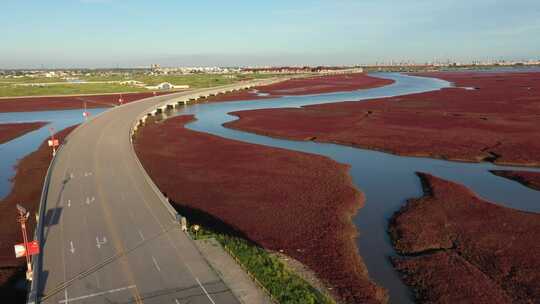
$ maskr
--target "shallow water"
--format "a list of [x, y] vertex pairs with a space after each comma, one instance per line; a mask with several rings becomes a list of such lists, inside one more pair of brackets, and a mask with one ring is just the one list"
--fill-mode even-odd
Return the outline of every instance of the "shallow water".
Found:
[[[241, 141], [323, 155], [342, 163], [351, 165], [350, 173], [356, 186], [366, 195], [366, 203], [353, 220], [360, 233], [357, 242], [359, 250], [368, 268], [371, 277], [379, 284], [388, 289], [392, 303], [413, 303], [410, 291], [401, 281], [387, 258], [395, 254], [388, 237], [387, 230], [388, 220], [403, 204], [406, 199], [423, 195], [421, 185], [415, 172], [424, 172], [465, 185], [487, 200], [516, 209], [540, 213], [540, 192], [532, 190], [517, 183], [491, 174], [488, 170], [499, 169], [512, 169], [516, 167], [498, 166], [488, 163], [462, 163], [425, 158], [405, 157], [375, 151], [324, 143], [294, 141], [272, 138], [225, 128], [221, 125], [237, 118], [226, 113], [235, 111], [270, 108], [293, 107], [349, 100], [358, 100], [408, 94], [439, 89], [450, 86], [448, 82], [436, 79], [408, 76], [391, 73], [380, 73], [378, 77], [394, 79], [395, 83], [386, 87], [342, 93], [287, 97], [266, 100], [200, 104], [186, 106], [169, 115], [195, 114], [198, 120], [186, 126], [190, 129]], [[540, 169], [523, 168], [523, 170], [540, 171]]]
[[[10, 179], [14, 176], [15, 172], [14, 167], [19, 160], [37, 149], [40, 145], [50, 134], [49, 128], [53, 127], [57, 132], [65, 128], [82, 122], [83, 118], [81, 110], [66, 110], [64, 111], [19, 112], [11, 113], [0, 113], [0, 124], [7, 123], [44, 121], [49, 123], [43, 127], [33, 131], [0, 145], [0, 199], [8, 195], [12, 185]], [[96, 115], [106, 109], [91, 109], [87, 111], [92, 115]]]

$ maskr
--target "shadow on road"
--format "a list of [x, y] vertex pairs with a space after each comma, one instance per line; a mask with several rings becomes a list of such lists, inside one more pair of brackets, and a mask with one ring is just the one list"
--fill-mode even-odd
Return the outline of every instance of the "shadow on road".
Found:
[[61, 207], [56, 207], [48, 210], [45, 216], [45, 218], [44, 225], [48, 227], [50, 226], [57, 225], [59, 222], [63, 208]]
[[[43, 293], [47, 281], [49, 276], [49, 271], [40, 269], [39, 272], [39, 279], [37, 288], [38, 298], [40, 298]], [[41, 265], [42, 265], [42, 263], [38, 264]]]

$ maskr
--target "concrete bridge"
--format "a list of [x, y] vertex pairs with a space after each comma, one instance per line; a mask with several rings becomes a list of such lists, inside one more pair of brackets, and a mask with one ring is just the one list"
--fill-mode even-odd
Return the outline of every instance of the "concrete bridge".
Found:
[[267, 80], [246, 82], [207, 89], [201, 89], [148, 98], [114, 108], [94, 117], [74, 130], [68, 137], [51, 164], [44, 185], [36, 235], [43, 252], [33, 261], [35, 274], [29, 298], [29, 303], [102, 303], [106, 302], [123, 303], [238, 303], [237, 298], [208, 264], [186, 234], [181, 231], [178, 221], [179, 216], [146, 173], [135, 154], [131, 141], [132, 135], [148, 116], [213, 95], [247, 89], [253, 86], [268, 84], [277, 80]]

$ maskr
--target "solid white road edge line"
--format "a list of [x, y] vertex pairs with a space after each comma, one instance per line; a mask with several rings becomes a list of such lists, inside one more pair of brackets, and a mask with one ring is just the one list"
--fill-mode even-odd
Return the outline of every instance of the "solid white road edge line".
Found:
[[132, 285], [128, 286], [115, 289], [113, 289], [101, 292], [94, 293], [82, 296], [67, 299], [67, 295], [66, 293], [66, 298], [65, 300], [61, 300], [57, 303], [65, 304], [63, 303], [68, 303], [68, 300], [72, 302], [86, 299], [103, 295], [131, 289], [136, 287], [136, 285]]
[[207, 291], [204, 286], [203, 286], [198, 278], [196, 278], [196, 280], [199, 285], [206, 295], [211, 302], [212, 304], [216, 304]]

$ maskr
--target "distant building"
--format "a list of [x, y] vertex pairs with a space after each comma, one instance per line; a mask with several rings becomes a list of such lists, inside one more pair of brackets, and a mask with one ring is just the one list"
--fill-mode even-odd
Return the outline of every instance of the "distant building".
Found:
[[188, 89], [191, 87], [188, 85], [174, 85], [168, 82], [164, 82], [154, 86], [146, 86], [147, 89], [152, 90], [164, 90], [183, 89]]
[[120, 84], [123, 85], [142, 86], [146, 85], [143, 82], [134, 80], [127, 80], [125, 81], [121, 81]]
[[268, 74], [266, 73], [279, 74], [298, 74], [309, 73], [332, 74], [358, 73], [364, 72], [361, 67], [341, 67], [323, 66], [311, 67], [307, 66], [301, 67], [291, 67], [286, 66], [282, 67], [270, 67], [244, 68], [241, 72], [248, 74], [255, 73]]

